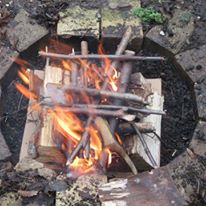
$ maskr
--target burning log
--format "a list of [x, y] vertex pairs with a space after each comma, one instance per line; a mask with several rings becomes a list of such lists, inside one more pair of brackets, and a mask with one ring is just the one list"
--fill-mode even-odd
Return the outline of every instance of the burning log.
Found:
[[[87, 87], [87, 69], [81, 68], [81, 75], [82, 81], [82, 85]], [[84, 55], [88, 55], [88, 43], [86, 41], [82, 41], [81, 44], [81, 54]], [[90, 141], [89, 139], [85, 147], [85, 156], [88, 160], [89, 159], [90, 151]]]

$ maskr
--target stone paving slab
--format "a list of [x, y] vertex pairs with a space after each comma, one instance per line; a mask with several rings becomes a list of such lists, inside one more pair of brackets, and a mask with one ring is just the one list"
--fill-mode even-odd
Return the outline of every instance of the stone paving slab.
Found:
[[4, 46], [0, 47], [0, 79], [2, 79], [5, 75], [13, 63], [13, 60], [18, 56], [18, 52], [16, 52], [16, 51], [9, 48], [10, 47], [5, 47]]
[[177, 9], [173, 16], [173, 17], [168, 23], [167, 32], [165, 32], [161, 35], [160, 33], [163, 31], [163, 27], [164, 26], [160, 25], [154, 27], [147, 33], [146, 37], [152, 41], [156, 43], [162, 47], [170, 51], [171, 53], [176, 54], [181, 50], [181, 49], [187, 40], [188, 41], [194, 29], [194, 19], [192, 15], [187, 11], [183, 11], [179, 9]]
[[[125, 0], [127, 1], [119, 0], [121, 1], [113, 0], [108, 0], [107, 6], [101, 8], [101, 12], [99, 9], [91, 9], [85, 8], [78, 6], [71, 7], [60, 13], [60, 20], [57, 26], [57, 34], [65, 37], [76, 36], [87, 36], [87, 37], [91, 36], [96, 38], [100, 35], [105, 38], [121, 38], [125, 31], [128, 26], [132, 27], [133, 32], [132, 43], [134, 48], [140, 49], [143, 39], [143, 35], [142, 26], [140, 22], [139, 18], [132, 16], [131, 12], [132, 8], [136, 7], [140, 7], [140, 1], [131, 0], [133, 1]], [[98, 21], [98, 17], [101, 17], [101, 25]]]
[[206, 165], [202, 164], [201, 157], [197, 155], [191, 155], [187, 152], [186, 152], [176, 158], [169, 164], [166, 166], [169, 168], [171, 176], [173, 179], [181, 195], [183, 195], [184, 199], [187, 201], [191, 203], [195, 200], [199, 199], [199, 197], [205, 189], [204, 186], [204, 182], [201, 181], [201, 177], [202, 179], [206, 178], [206, 173], [205, 166]]
[[98, 37], [99, 33], [98, 13], [98, 9], [90, 9], [82, 8], [78, 6], [76, 6], [71, 8], [67, 8], [66, 10], [59, 13], [60, 17], [60, 21], [58, 22], [57, 29], [57, 34], [59, 35], [63, 35], [68, 37], [71, 36], [89, 36]]
[[206, 120], [206, 45], [204, 45], [199, 48], [194, 49], [183, 52], [175, 56], [175, 59], [178, 64], [182, 67], [194, 84], [194, 87], [196, 100], [198, 112], [199, 117], [205, 120]]
[[206, 158], [206, 122], [204, 122], [200, 121], [197, 126], [194, 133], [192, 140], [189, 147], [192, 151], [193, 152], [196, 154]]
[[19, 52], [21, 52], [25, 50], [33, 44], [48, 34], [48, 30], [44, 27], [36, 23], [35, 20], [30, 18], [28, 13], [23, 9], [21, 9], [15, 17], [9, 24], [8, 27], [7, 36], [12, 46]]

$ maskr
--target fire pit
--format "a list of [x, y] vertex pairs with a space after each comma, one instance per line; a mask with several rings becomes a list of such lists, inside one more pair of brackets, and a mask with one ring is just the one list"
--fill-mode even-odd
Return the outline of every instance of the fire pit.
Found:
[[[86, 41], [81, 41], [81, 51], [82, 55], [76, 55], [74, 51], [70, 54], [62, 54], [40, 51], [40, 56], [47, 57], [44, 71], [30, 70], [24, 70], [28, 63], [20, 59], [16, 62], [22, 64], [18, 74], [25, 84], [29, 85], [29, 88], [20, 83], [15, 83], [17, 89], [26, 97], [30, 99], [26, 124], [20, 156], [20, 160], [29, 156], [45, 164], [47, 167], [61, 171], [67, 171], [67, 174], [75, 177], [83, 173], [88, 173], [95, 170], [96, 167], [105, 172], [107, 167], [112, 161], [112, 153], [117, 153], [123, 158], [133, 173], [137, 175], [137, 169], [125, 150], [122, 146], [123, 142], [117, 131], [117, 127], [121, 128], [123, 124], [139, 136], [139, 141], [129, 133], [128, 135], [132, 137], [132, 142], [136, 142], [137, 146], [128, 147], [129, 153], [138, 153], [138, 146], [140, 155], [148, 164], [155, 168], [160, 165], [160, 159], [159, 155], [160, 145], [160, 133], [161, 117], [156, 117], [163, 115], [163, 100], [161, 94], [161, 80], [147, 80], [139, 73], [132, 74], [132, 61], [137, 60], [164, 60], [164, 58], [158, 57], [153, 57], [135, 56], [133, 51], [125, 50], [132, 33], [131, 28], [127, 29], [117, 49], [115, 55], [106, 55], [100, 42], [98, 49], [98, 55], [88, 54], [88, 45]], [[156, 134], [155, 141], [151, 141], [151, 138], [146, 141], [142, 133]], [[133, 78], [132, 92], [127, 92], [129, 82], [131, 74]], [[97, 59], [101, 61], [99, 65], [89, 61]]]
[[[128, 29], [120, 42], [115, 54], [108, 54], [104, 51], [102, 42], [98, 44], [97, 54], [88, 54], [88, 41], [79, 41], [80, 49], [74, 49], [69, 45], [53, 40], [40, 51], [37, 59], [41, 59], [41, 66], [43, 70], [39, 70], [27, 60], [20, 58], [16, 59], [18, 76], [16, 81], [11, 81], [9, 86], [7, 80], [3, 86], [7, 91], [11, 90], [18, 98], [17, 102], [13, 101], [15, 110], [8, 114], [7, 99], [3, 100], [5, 120], [2, 124], [3, 133], [7, 139], [12, 134], [18, 137], [23, 136], [21, 149], [18, 149], [16, 153], [20, 153], [20, 161], [26, 162], [26, 166], [31, 164], [24, 159], [31, 158], [43, 164], [42, 168], [48, 168], [63, 175], [59, 178], [67, 177], [76, 178], [82, 175], [75, 184], [69, 182], [77, 192], [80, 185], [85, 185], [93, 191], [101, 182], [105, 182], [104, 174], [107, 170], [113, 172], [109, 175], [118, 176], [117, 171], [124, 171], [120, 177], [127, 177], [127, 172], [135, 173], [160, 167], [160, 143], [162, 143], [162, 163], [165, 164], [169, 162], [186, 148], [185, 142], [180, 142], [180, 148], [168, 146], [172, 140], [168, 130], [173, 134], [177, 134], [178, 129], [169, 130], [168, 122], [176, 123], [180, 120], [171, 119], [176, 115], [172, 113], [185, 105], [183, 101], [175, 109], [170, 105], [172, 98], [176, 98], [183, 93], [189, 101], [184, 109], [193, 117], [183, 117], [182, 124], [190, 123], [191, 127], [185, 134], [188, 142], [194, 130], [193, 115], [193, 104], [189, 88], [185, 80], [181, 79], [176, 70], [169, 70], [173, 67], [163, 57], [148, 55], [142, 51], [139, 56], [135, 56], [135, 52], [126, 49], [131, 33]], [[66, 190], [66, 193], [57, 193], [57, 200], [63, 201], [72, 194]], [[9, 129], [16, 120], [15, 116], [22, 123], [16, 126], [11, 133]], [[163, 111], [163, 98], [161, 84], [163, 78], [163, 91], [166, 103], [166, 111]], [[103, 201], [109, 200], [103, 186], [100, 192], [104, 196]], [[21, 195], [28, 197], [37, 193], [26, 193], [20, 191]], [[170, 88], [171, 78], [179, 85]], [[159, 69], [153, 70], [158, 64], [167, 69], [163, 70]], [[4, 90], [3, 97], [14, 98], [10, 92], [8, 97]], [[167, 175], [165, 171], [161, 173], [155, 173], [155, 175]], [[122, 181], [119, 187], [124, 187], [126, 181]], [[92, 195], [97, 194], [92, 192], [87, 197], [91, 200]], [[85, 174], [94, 174], [87, 179]], [[163, 114], [163, 125], [161, 129], [161, 118]], [[109, 190], [113, 191], [113, 187], [109, 185]], [[183, 88], [178, 92], [178, 86]], [[130, 182], [136, 181], [133, 177]], [[182, 201], [177, 199], [176, 204]], [[168, 118], [168, 112], [172, 117]], [[91, 188], [86, 184], [92, 184]], [[31, 165], [31, 169], [36, 168]], [[160, 191], [165, 189], [160, 187]], [[161, 139], [161, 130], [163, 135]], [[95, 195], [95, 204], [97, 200]]]

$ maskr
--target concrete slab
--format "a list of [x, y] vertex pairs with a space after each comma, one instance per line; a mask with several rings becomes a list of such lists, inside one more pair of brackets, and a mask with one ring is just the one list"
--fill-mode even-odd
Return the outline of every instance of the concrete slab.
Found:
[[167, 32], [160, 32], [164, 30], [162, 25], [159, 25], [154, 27], [147, 33], [146, 37], [150, 40], [156, 43], [162, 47], [170, 51], [171, 53], [176, 54], [180, 51], [186, 41], [188, 40], [192, 33], [194, 29], [194, 19], [192, 15], [187, 11], [183, 11], [179, 9], [177, 9], [174, 14], [173, 18], [168, 22]]
[[205, 158], [206, 158], [206, 122], [204, 122], [200, 121], [197, 126], [194, 133], [192, 140], [189, 147], [194, 154], [196, 154]]
[[90, 9], [82, 8], [79, 6], [74, 6], [76, 7], [69, 8], [64, 11], [59, 13], [60, 17], [60, 21], [58, 22], [57, 29], [57, 33], [58, 35], [62, 35], [67, 37], [72, 36], [89, 36], [98, 37], [99, 33], [99, 25], [97, 16], [98, 12], [98, 9]]
[[48, 30], [44, 27], [36, 23], [35, 20], [34, 20], [30, 18], [28, 13], [23, 9], [21, 9], [17, 15], [15, 17], [9, 24], [7, 34], [7, 36], [12, 46], [19, 52], [21, 52], [25, 50], [33, 44], [48, 34]]
[[194, 88], [197, 106], [198, 114], [199, 117], [205, 120], [206, 120], [206, 45], [204, 45], [199, 48], [197, 48], [183, 52], [175, 56], [176, 63], [182, 68], [189, 77], [193, 83], [194, 84]]
[[0, 47], [0, 79], [2, 79], [5, 75], [13, 63], [13, 60], [18, 56], [18, 52], [16, 52], [16, 51], [9, 48], [10, 47], [5, 47], [4, 46]]

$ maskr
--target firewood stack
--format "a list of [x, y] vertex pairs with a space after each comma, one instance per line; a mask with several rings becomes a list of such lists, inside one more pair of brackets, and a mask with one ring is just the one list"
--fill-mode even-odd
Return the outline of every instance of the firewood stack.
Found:
[[[143, 60], [164, 60], [160, 57], [151, 57], [135, 56], [135, 52], [126, 49], [131, 37], [131, 28], [129, 27], [125, 33], [114, 55], [105, 55], [102, 48], [100, 47], [98, 54], [89, 54], [87, 41], [81, 41], [81, 55], [76, 55], [74, 50], [71, 54], [59, 54], [46, 52], [39, 52], [40, 55], [46, 57], [46, 65], [44, 71], [30, 71], [29, 76], [29, 95], [30, 99], [27, 118], [21, 151], [20, 158], [31, 157], [45, 164], [46, 167], [61, 171], [72, 172], [73, 168], [77, 167], [79, 172], [94, 171], [94, 167], [105, 171], [111, 159], [111, 153], [116, 153], [124, 159], [133, 173], [137, 174], [137, 165], [133, 163], [129, 155], [138, 153], [144, 161], [153, 167], [158, 167], [160, 161], [159, 157], [160, 145], [161, 115], [165, 114], [162, 110], [163, 100], [161, 93], [161, 79], [152, 80], [146, 79], [139, 73], [134, 73], [132, 65], [132, 61]], [[146, 134], [155, 134], [154, 138], [147, 139]], [[99, 64], [95, 64], [90, 59], [98, 61]]]

